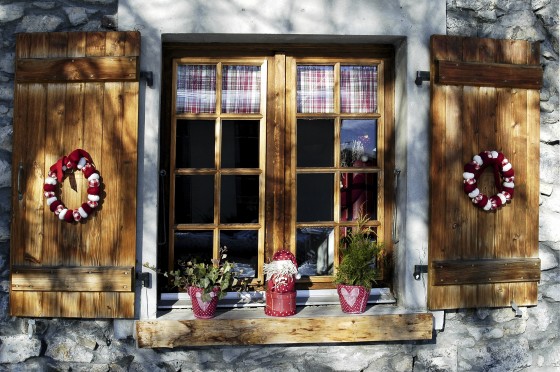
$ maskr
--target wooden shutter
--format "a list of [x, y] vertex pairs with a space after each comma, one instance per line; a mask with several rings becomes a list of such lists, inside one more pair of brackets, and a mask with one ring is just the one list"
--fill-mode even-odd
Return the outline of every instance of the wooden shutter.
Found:
[[[539, 44], [522, 41], [446, 36], [432, 36], [431, 41], [431, 110], [430, 217], [428, 286], [428, 308], [433, 309], [510, 306], [512, 302], [524, 306], [537, 304], [537, 283], [540, 278], [540, 262], [538, 258], [539, 162], [539, 90], [542, 84], [542, 70], [539, 64]], [[515, 193], [512, 202], [495, 212], [486, 212], [475, 207], [463, 190], [463, 166], [484, 149], [502, 151], [513, 165], [515, 172]], [[479, 179], [479, 188], [486, 194], [492, 195], [497, 192], [491, 170], [487, 170]]]
[[[134, 275], [136, 240], [136, 202], [139, 52], [141, 35], [137, 32], [19, 33], [16, 42], [13, 167], [10, 310], [11, 315], [37, 317], [134, 318]], [[102, 201], [94, 213], [81, 223], [67, 223], [59, 220], [46, 205], [42, 187], [49, 168], [59, 158], [80, 147], [89, 152], [102, 178]], [[87, 198], [87, 182], [80, 171], [66, 177], [61, 186], [61, 199], [68, 208], [78, 208]]]

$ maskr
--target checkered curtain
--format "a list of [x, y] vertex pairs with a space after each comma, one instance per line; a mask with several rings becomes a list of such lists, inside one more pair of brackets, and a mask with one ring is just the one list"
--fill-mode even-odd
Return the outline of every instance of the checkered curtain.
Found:
[[260, 113], [261, 81], [261, 72], [259, 66], [247, 66], [239, 65], [233, 66], [227, 65], [223, 67], [222, 78], [222, 113]]
[[177, 84], [176, 113], [214, 113], [216, 104], [216, 65], [179, 65], [177, 69]]
[[377, 111], [377, 87], [378, 83], [377, 76], [377, 66], [341, 66], [341, 113], [371, 113]]
[[334, 112], [334, 66], [315, 66], [299, 65], [297, 68], [297, 113], [330, 113]]

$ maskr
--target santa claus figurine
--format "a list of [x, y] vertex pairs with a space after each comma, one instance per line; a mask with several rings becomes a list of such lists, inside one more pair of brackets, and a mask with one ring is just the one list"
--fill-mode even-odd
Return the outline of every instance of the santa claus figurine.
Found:
[[282, 317], [296, 314], [296, 299], [295, 280], [300, 278], [297, 267], [297, 263], [294, 255], [287, 250], [283, 249], [278, 251], [273, 255], [272, 262], [264, 265], [264, 274], [267, 281], [265, 314], [272, 316], [277, 316]]

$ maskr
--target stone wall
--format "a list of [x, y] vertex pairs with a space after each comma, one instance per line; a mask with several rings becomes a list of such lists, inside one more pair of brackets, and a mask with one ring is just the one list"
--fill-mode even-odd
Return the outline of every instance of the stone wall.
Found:
[[8, 269], [13, 98], [14, 32], [98, 30], [115, 29], [117, 22], [117, 0], [61, 0], [28, 2], [1, 0], [0, 5], [0, 371], [84, 370], [93, 371], [146, 371], [210, 370], [295, 371], [357, 370], [372, 371], [547, 371], [560, 370], [560, 271], [558, 266], [560, 250], [560, 230], [557, 226], [560, 215], [560, 146], [558, 43], [558, 0], [447, 0], [447, 34], [503, 38], [515, 38], [541, 41], [541, 60], [546, 75], [541, 95], [541, 194], [539, 248], [542, 261], [542, 279], [539, 289], [539, 305], [533, 308], [522, 308], [519, 316], [511, 309], [487, 309], [463, 310], [446, 313], [445, 329], [438, 333], [433, 342], [412, 342], [343, 346], [238, 347], [161, 350], [139, 350], [121, 328], [125, 323], [108, 321], [50, 320], [13, 318], [8, 316]]

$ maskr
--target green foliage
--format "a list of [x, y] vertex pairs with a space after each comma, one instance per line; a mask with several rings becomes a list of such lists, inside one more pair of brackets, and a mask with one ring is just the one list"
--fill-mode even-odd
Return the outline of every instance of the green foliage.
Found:
[[375, 280], [378, 270], [377, 263], [384, 253], [383, 244], [370, 239], [374, 232], [370, 227], [366, 225], [370, 218], [361, 214], [359, 214], [357, 221], [357, 226], [352, 229], [346, 237], [342, 238], [340, 243], [342, 258], [335, 277], [335, 283], [339, 284], [364, 286], [369, 292]]
[[226, 247], [220, 249], [220, 259], [215, 259], [210, 263], [198, 263], [195, 259], [187, 261], [178, 261], [178, 269], [167, 272], [162, 272], [146, 263], [144, 266], [154, 270], [166, 277], [171, 279], [172, 285], [180, 290], [187, 291], [189, 287], [198, 287], [203, 289], [202, 300], [207, 302], [211, 299], [210, 294], [214, 288], [218, 288], [217, 295], [218, 299], [222, 299], [228, 291], [236, 287], [239, 289], [245, 288], [247, 284], [247, 279], [243, 280], [235, 277], [240, 273], [234, 270], [235, 264], [225, 260], [227, 256], [226, 251]]

